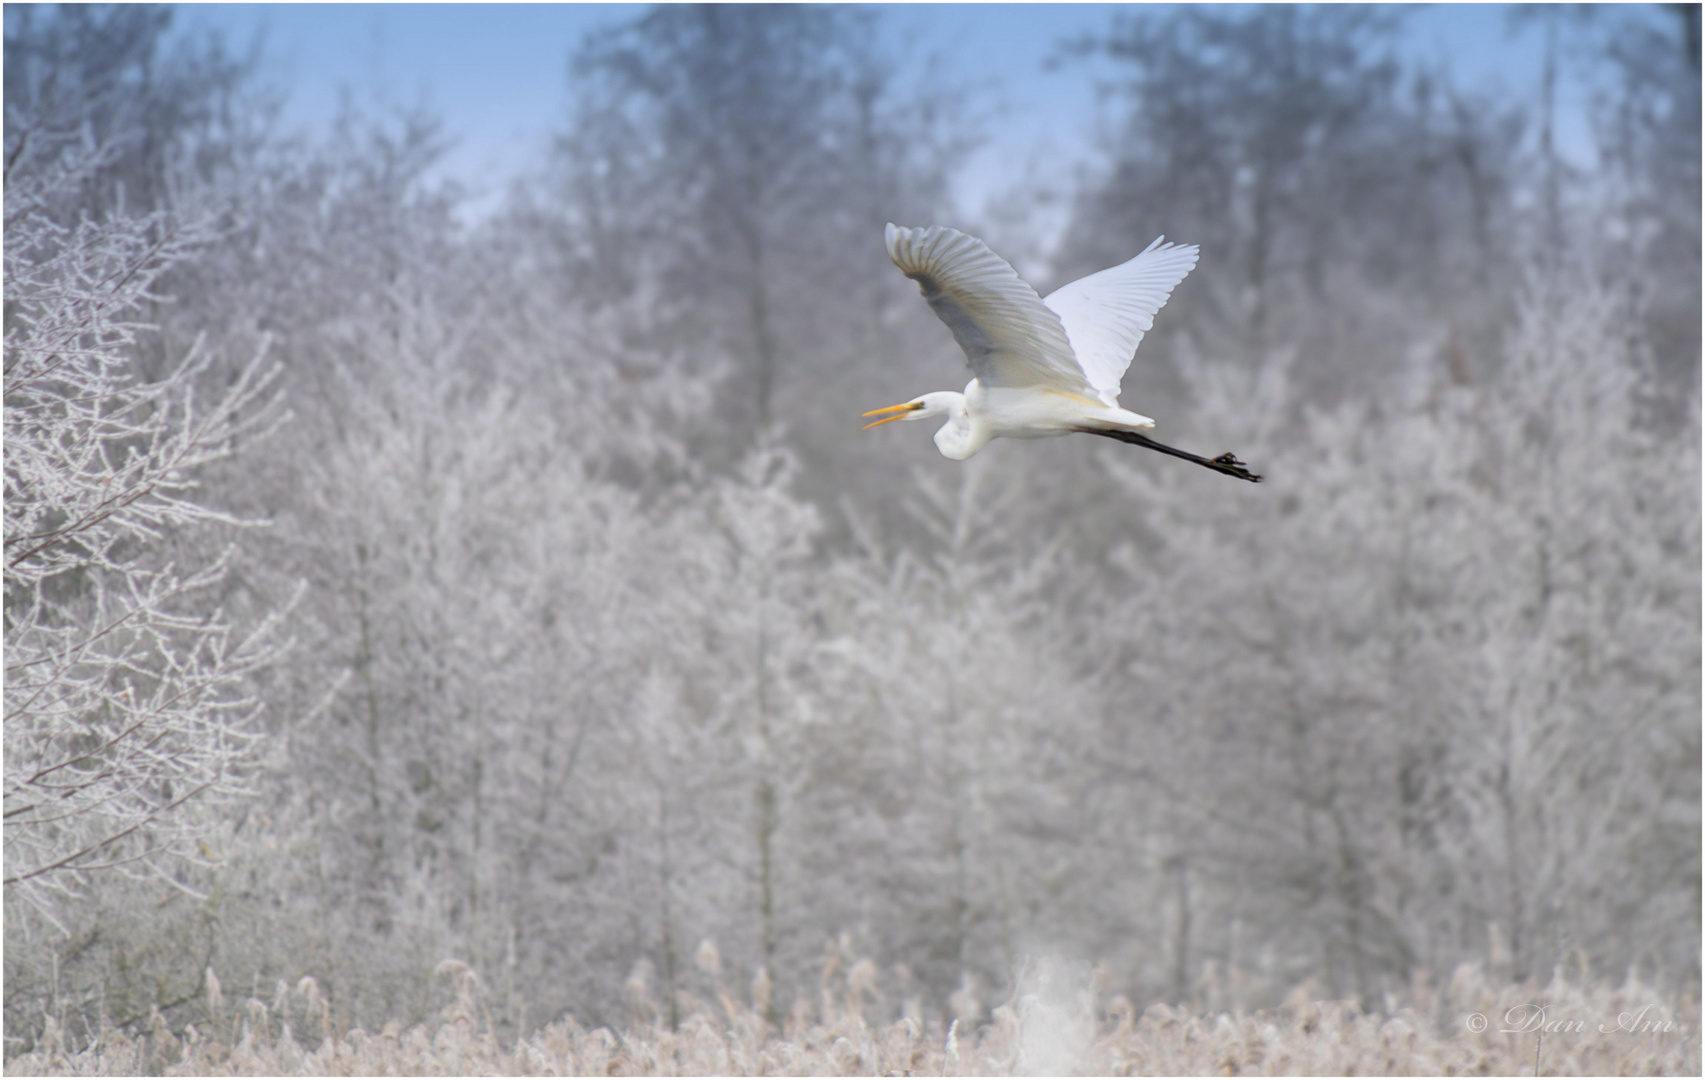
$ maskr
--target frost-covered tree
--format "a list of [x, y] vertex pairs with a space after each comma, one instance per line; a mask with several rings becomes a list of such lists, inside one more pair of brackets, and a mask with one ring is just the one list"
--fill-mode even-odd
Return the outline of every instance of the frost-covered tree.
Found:
[[535, 198], [529, 219], [547, 259], [545, 285], [576, 304], [629, 296], [646, 318], [628, 332], [722, 370], [717, 407], [698, 417], [686, 433], [696, 453], [726, 469], [754, 446], [779, 439], [801, 457], [800, 492], [826, 505], [848, 488], [864, 489], [902, 462], [892, 447], [872, 446], [857, 456], [840, 452], [859, 410], [850, 406], [885, 393], [883, 380], [918, 376], [894, 331], [900, 325], [925, 328], [930, 317], [911, 284], [894, 274], [881, 243], [883, 223], [939, 217], [944, 211], [947, 168], [958, 142], [952, 93], [913, 90], [876, 46], [870, 13], [831, 7], [665, 5], [587, 39], [572, 57], [571, 84], [575, 105], [556, 147], [548, 186]]
[[796, 866], [782, 866], [778, 838], [801, 793], [800, 772], [807, 759], [801, 729], [811, 711], [807, 684], [819, 636], [807, 621], [812, 602], [805, 564], [820, 528], [818, 513], [790, 491], [798, 472], [794, 457], [777, 447], [760, 446], [746, 456], [733, 477], [713, 483], [708, 524], [719, 542], [702, 592], [699, 627], [708, 664], [696, 672], [720, 701], [716, 710], [719, 726], [739, 745], [751, 786], [751, 843], [746, 863], [752, 880], [759, 966], [775, 979], [784, 929], [782, 910], [798, 904], [780, 895], [799, 874]]
[[[1078, 883], [1097, 859], [1093, 830], [1083, 827], [1096, 793], [1074, 786], [1096, 730], [1094, 695], [1071, 668], [1053, 604], [1062, 577], [1058, 543], [1032, 542], [1015, 507], [1024, 490], [991, 459], [972, 464], [942, 484], [920, 473], [906, 500], [928, 541], [917, 550], [893, 550], [869, 536], [860, 551], [836, 561], [821, 606], [838, 664], [825, 673], [826, 706], [840, 720], [815, 732], [809, 815], [835, 846], [806, 853], [823, 909], [862, 929], [879, 954], [896, 958], [941, 1003], [969, 980], [985, 994], [1010, 989], [1018, 964], [1038, 950], [1088, 955], [1096, 933], [1080, 923]], [[851, 866], [835, 852], [858, 852]]]
[[[1392, 52], [1400, 14], [1367, 8], [1283, 7], [1245, 10], [1193, 8], [1124, 16], [1095, 47], [1115, 63], [1129, 105], [1109, 166], [1080, 196], [1056, 265], [1063, 280], [1125, 259], [1160, 234], [1202, 245], [1202, 263], [1171, 304], [1161, 345], [1188, 331], [1208, 353], [1257, 365], [1274, 348], [1299, 347], [1295, 376], [1312, 395], [1371, 391], [1420, 335], [1436, 337], [1458, 348], [1485, 349], [1507, 293], [1499, 292], [1514, 222], [1510, 211], [1521, 118], [1505, 107], [1464, 94], [1440, 75], [1407, 72]], [[1158, 389], [1177, 392], [1168, 379]]]
[[230, 552], [207, 554], [189, 537], [238, 522], [198, 497], [201, 474], [269, 425], [269, 372], [256, 361], [212, 402], [197, 395], [194, 383], [213, 353], [197, 348], [163, 378], [149, 379], [137, 368], [138, 308], [159, 298], [153, 289], [160, 276], [208, 236], [205, 227], [162, 211], [135, 215], [120, 205], [79, 212], [81, 190], [117, 158], [121, 142], [92, 142], [86, 130], [56, 128], [42, 118], [9, 112], [6, 132], [5, 269], [6, 593], [5, 789], [7, 896], [29, 896], [50, 913], [42, 889], [72, 890], [82, 874], [114, 866], [162, 873], [159, 855], [196, 855], [195, 842], [211, 828], [202, 804], [243, 791], [259, 706], [247, 678], [276, 653], [272, 622], [245, 625], [220, 603]]
[[[1315, 970], [1367, 1000], [1419, 969], [1437, 970], [1493, 941], [1507, 973], [1523, 978], [1580, 949], [1598, 964], [1625, 965], [1650, 947], [1601, 921], [1612, 911], [1685, 942], [1689, 920], [1677, 916], [1696, 890], [1697, 871], [1674, 857], [1669, 821], [1691, 821], [1697, 773], [1683, 766], [1696, 742], [1698, 620], [1696, 460], [1674, 452], [1639, 405], [1647, 371], [1626, 301], [1578, 273], [1533, 271], [1496, 381], [1466, 388], [1421, 350], [1414, 379], [1380, 411], [1354, 404], [1312, 412], [1293, 442], [1270, 444], [1271, 502], [1233, 508], [1120, 461], [1113, 472], [1162, 544], [1130, 546], [1120, 557], [1137, 590], [1121, 623], [1133, 629], [1124, 669], [1135, 693], [1160, 703], [1147, 721], [1153, 764], [1146, 777], [1178, 810], [1174, 842], [1199, 870], [1192, 917], [1197, 955], [1283, 983]], [[1283, 384], [1223, 376], [1196, 380], [1204, 412], [1240, 414], [1245, 429], [1275, 431], [1285, 409]], [[1271, 944], [1267, 958], [1238, 953], [1236, 926]]]
[[[1489, 394], [1481, 465], [1486, 502], [1477, 515], [1504, 556], [1479, 615], [1478, 741], [1455, 789], [1481, 830], [1474, 843], [1498, 873], [1486, 913], [1505, 929], [1516, 977], [1544, 968], [1568, 948], [1601, 955], [1637, 950], [1619, 915], [1675, 927], [1675, 915], [1697, 890], [1698, 860], [1651, 853], [1677, 851], [1679, 802], [1697, 791], [1698, 775], [1681, 764], [1698, 744], [1696, 679], [1686, 673], [1699, 662], [1697, 455], [1676, 453], [1672, 442], [1697, 443], [1697, 413], [1676, 433], [1656, 426], [1641, 404], [1658, 373], [1650, 362], [1651, 325], [1629, 326], [1638, 309], [1626, 292], [1597, 284], [1583, 266], [1531, 274], [1509, 344], [1509, 370]], [[1615, 881], [1642, 883], [1608, 905], [1589, 904]]]
[[174, 12], [168, 5], [117, 4], [109, 5], [33, 5], [15, 9], [6, 22], [4, 83], [8, 146], [26, 146], [37, 137], [75, 129], [108, 149], [104, 168], [81, 179], [80, 199], [103, 206], [121, 198], [134, 210], [147, 211], [196, 202], [246, 164], [262, 140], [274, 107], [253, 85], [259, 52], [233, 55], [218, 36], [171, 35]]
[[1601, 97], [1596, 122], [1610, 198], [1616, 212], [1601, 219], [1601, 228], [1613, 238], [1606, 255], [1619, 256], [1617, 268], [1640, 280], [1636, 309], [1652, 329], [1654, 358], [1661, 374], [1685, 386], [1699, 375], [1701, 99], [1700, 10], [1688, 4], [1630, 9], [1612, 25], [1605, 44], [1617, 82], [1613, 91]]
[[776, 387], [791, 375], [784, 351], [793, 340], [790, 277], [830, 271], [845, 255], [828, 237], [844, 232], [856, 170], [854, 79], [868, 28], [857, 15], [828, 9], [700, 7], [663, 7], [587, 43], [574, 60], [584, 97], [576, 128], [561, 144], [566, 173], [584, 193], [603, 192], [615, 201], [586, 199], [579, 244], [600, 278], [610, 279], [603, 266], [660, 275], [659, 286], [699, 333], [708, 332], [739, 365], [735, 389], [745, 403], [741, 426], [757, 431], [773, 420]]
[[[246, 496], [275, 506], [271, 572], [298, 572], [311, 583], [298, 626], [308, 656], [277, 687], [313, 717], [291, 732], [266, 804], [271, 821], [244, 843], [255, 855], [227, 877], [297, 898], [285, 913], [242, 912], [252, 928], [229, 946], [258, 966], [289, 965], [302, 953], [339, 956], [327, 973], [373, 1017], [426, 1009], [438, 961], [455, 954], [495, 987], [539, 986], [575, 976], [575, 960], [554, 914], [573, 902], [575, 881], [607, 838], [606, 787], [584, 781], [610, 765], [599, 749], [638, 676], [641, 647], [658, 628], [634, 593], [651, 540], [635, 492], [610, 482], [609, 472], [648, 471], [665, 450], [643, 412], [612, 405], [625, 381], [614, 361], [643, 359], [619, 348], [611, 316], [584, 318], [516, 285], [522, 271], [456, 244], [449, 197], [422, 179], [433, 149], [428, 128], [410, 118], [364, 132], [352, 122], [225, 256], [277, 285], [238, 296], [262, 323], [283, 323], [276, 350], [291, 359], [305, 414]], [[250, 244], [299, 255], [314, 273], [282, 274], [256, 258]], [[689, 380], [651, 401], [657, 407], [692, 396]], [[272, 841], [292, 855], [279, 867], [255, 850]], [[307, 912], [332, 903], [352, 916], [326, 923]]]

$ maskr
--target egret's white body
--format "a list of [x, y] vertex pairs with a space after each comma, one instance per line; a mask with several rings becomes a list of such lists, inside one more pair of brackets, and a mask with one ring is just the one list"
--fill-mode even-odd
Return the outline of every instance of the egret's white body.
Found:
[[1154, 442], [1141, 433], [1154, 427], [1154, 420], [1118, 405], [1121, 380], [1140, 341], [1175, 287], [1197, 263], [1198, 247], [1163, 244], [1160, 237], [1134, 259], [1070, 283], [1043, 299], [979, 239], [946, 227], [911, 229], [887, 225], [887, 249], [894, 263], [914, 281], [965, 352], [975, 376], [963, 392], [939, 391], [864, 415], [886, 417], [865, 426], [943, 416], [948, 419], [934, 439], [942, 455], [959, 461], [971, 457], [996, 437], [1033, 438], [1084, 431], [1144, 445], [1244, 479], [1260, 480], [1230, 454], [1210, 460]]
[[972, 378], [963, 394], [947, 391], [927, 394], [917, 400], [923, 405], [891, 419], [922, 419], [945, 414], [949, 421], [939, 429], [933, 439], [944, 456], [958, 461], [971, 457], [996, 437], [1037, 438], [1066, 434], [1089, 424], [1134, 431], [1154, 427], [1152, 419], [1075, 393], [1049, 388], [984, 387], [980, 379]]

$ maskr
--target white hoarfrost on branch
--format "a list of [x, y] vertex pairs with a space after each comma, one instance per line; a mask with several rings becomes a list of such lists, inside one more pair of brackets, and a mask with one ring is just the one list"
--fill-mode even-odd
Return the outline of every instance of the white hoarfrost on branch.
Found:
[[167, 376], [153, 381], [139, 371], [136, 348], [142, 305], [161, 301], [152, 289], [162, 273], [206, 237], [206, 228], [176, 223], [169, 214], [92, 213], [72, 210], [78, 191], [113, 157], [110, 151], [9, 123], [6, 157], [4, 399], [5, 471], [4, 883], [44, 900], [43, 889], [71, 891], [82, 873], [117, 866], [152, 872], [161, 853], [193, 854], [207, 822], [197, 813], [196, 800], [237, 792], [257, 735], [250, 674], [277, 653], [276, 615], [241, 631], [218, 600], [234, 551], [196, 557], [192, 526], [241, 523], [196, 501], [197, 473], [277, 421], [271, 374], [257, 360], [238, 373], [215, 402], [204, 406], [195, 393], [212, 360], [199, 345]]

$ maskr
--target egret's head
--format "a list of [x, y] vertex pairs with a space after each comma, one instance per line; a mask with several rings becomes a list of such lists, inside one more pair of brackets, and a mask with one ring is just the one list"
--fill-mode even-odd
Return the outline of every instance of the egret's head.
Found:
[[952, 414], [956, 405], [963, 409], [963, 395], [951, 390], [926, 394], [907, 402], [863, 413], [863, 417], [884, 417], [865, 425], [866, 429], [897, 420], [918, 420]]

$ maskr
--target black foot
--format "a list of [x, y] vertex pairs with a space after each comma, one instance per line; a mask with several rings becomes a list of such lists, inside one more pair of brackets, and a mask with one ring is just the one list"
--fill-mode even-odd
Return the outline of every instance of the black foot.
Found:
[[1231, 453], [1227, 452], [1213, 459], [1208, 463], [1208, 467], [1213, 468], [1226, 474], [1257, 483], [1262, 481], [1262, 475], [1251, 472], [1248, 467]]

